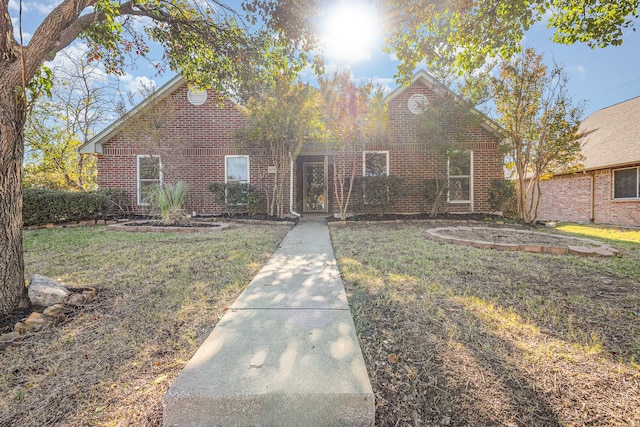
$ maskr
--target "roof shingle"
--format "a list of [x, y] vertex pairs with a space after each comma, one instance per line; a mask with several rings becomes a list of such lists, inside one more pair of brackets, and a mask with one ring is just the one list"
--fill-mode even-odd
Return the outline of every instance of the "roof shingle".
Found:
[[582, 149], [585, 160], [584, 170], [589, 170], [620, 166], [633, 163], [640, 163], [640, 96], [623, 102], [604, 108], [593, 113], [583, 121], [580, 127], [580, 131], [589, 133], [583, 138]]

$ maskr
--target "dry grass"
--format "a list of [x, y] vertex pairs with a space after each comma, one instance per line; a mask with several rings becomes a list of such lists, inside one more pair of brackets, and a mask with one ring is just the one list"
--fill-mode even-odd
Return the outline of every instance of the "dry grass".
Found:
[[36, 426], [51, 425], [74, 426], [153, 426], [161, 424], [161, 397], [230, 304], [268, 259], [287, 231], [288, 227], [248, 225], [221, 232], [185, 234], [141, 233], [115, 233], [100, 227], [25, 231], [26, 275], [39, 273], [62, 281], [72, 286], [95, 287], [99, 299], [65, 322], [29, 336], [21, 345], [5, 349], [1, 354], [0, 383], [0, 426]]
[[425, 237], [424, 224], [358, 224], [331, 228], [336, 254], [345, 282], [376, 398], [376, 426], [467, 425], [535, 426], [640, 425], [640, 245], [619, 240], [611, 242], [622, 251], [622, 257], [605, 259], [485, 250], [434, 242]]

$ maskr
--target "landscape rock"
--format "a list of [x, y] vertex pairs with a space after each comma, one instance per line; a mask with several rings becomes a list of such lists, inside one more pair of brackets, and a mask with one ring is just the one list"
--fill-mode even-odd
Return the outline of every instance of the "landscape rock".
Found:
[[20, 334], [19, 333], [14, 331], [6, 334], [0, 335], [0, 343], [5, 343], [14, 341], [14, 340], [20, 336]]
[[64, 316], [64, 306], [61, 304], [56, 304], [51, 306], [50, 306], [45, 309], [42, 314], [49, 317], [54, 318], [59, 318], [63, 316]]
[[86, 302], [90, 302], [94, 300], [95, 299], [97, 294], [95, 289], [91, 288], [88, 289], [83, 291], [82, 294], [85, 298]]
[[22, 322], [17, 322], [14, 327], [13, 330], [15, 332], [21, 335], [26, 333], [28, 330], [27, 326]]
[[88, 297], [82, 294], [77, 293], [73, 293], [69, 295], [65, 301], [65, 303], [71, 306], [76, 307], [81, 307], [85, 305], [91, 297], [90, 296]]
[[53, 322], [53, 319], [42, 314], [41, 313], [33, 312], [23, 322], [27, 329], [28, 330], [34, 330], [36, 331], [41, 329], [47, 325]]
[[70, 292], [61, 284], [49, 278], [36, 274], [31, 279], [28, 289], [28, 294], [30, 301], [33, 305], [48, 307], [57, 304], [61, 303], [69, 296]]

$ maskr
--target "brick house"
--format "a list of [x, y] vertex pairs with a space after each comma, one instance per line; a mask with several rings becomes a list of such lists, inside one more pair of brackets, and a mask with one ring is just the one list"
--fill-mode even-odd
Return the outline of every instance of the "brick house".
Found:
[[[215, 204], [212, 195], [206, 188], [208, 183], [236, 181], [260, 185], [273, 179], [272, 172], [267, 165], [239, 149], [234, 139], [236, 131], [245, 124], [242, 112], [234, 101], [220, 98], [211, 91], [191, 91], [181, 77], [177, 76], [136, 107], [126, 116], [112, 124], [80, 148], [81, 153], [98, 155], [98, 188], [124, 189], [131, 200], [132, 213], [143, 214], [149, 212], [142, 188], [158, 182], [183, 180], [189, 187], [188, 211], [203, 214], [221, 213], [222, 207]], [[491, 180], [503, 178], [503, 157], [499, 145], [501, 138], [498, 128], [487, 119], [470, 131], [465, 150], [452, 159], [438, 159], [430, 147], [420, 139], [419, 124], [422, 115], [430, 112], [421, 107], [448, 89], [423, 70], [413, 77], [410, 85], [398, 88], [387, 97], [389, 138], [387, 142], [361, 144], [357, 149], [357, 175], [394, 175], [402, 177], [404, 185], [411, 189], [392, 209], [397, 213], [416, 213], [429, 211], [430, 205], [423, 195], [426, 180], [433, 178], [436, 162], [447, 162], [449, 173], [447, 178], [452, 189], [441, 209], [450, 212], [489, 212], [488, 193]], [[333, 193], [333, 168], [335, 155], [330, 145], [320, 146], [304, 146], [298, 156], [292, 159], [285, 196], [291, 211], [302, 214], [333, 215], [336, 211]]]
[[585, 134], [582, 143], [582, 153], [585, 158], [583, 167], [576, 172], [554, 175], [551, 179], [541, 182], [541, 203], [538, 217], [543, 220], [559, 220], [586, 223], [590, 222], [630, 226], [640, 226], [640, 96], [627, 101], [607, 107], [593, 113], [582, 122], [580, 130]]

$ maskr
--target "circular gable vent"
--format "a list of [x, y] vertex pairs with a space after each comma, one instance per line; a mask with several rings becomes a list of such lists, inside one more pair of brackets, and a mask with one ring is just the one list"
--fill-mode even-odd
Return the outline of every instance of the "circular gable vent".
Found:
[[429, 99], [423, 94], [414, 94], [408, 99], [407, 106], [410, 112], [415, 115], [419, 115], [424, 113], [429, 104]]
[[206, 102], [207, 98], [207, 91], [205, 90], [194, 89], [190, 89], [188, 93], [188, 99], [190, 103], [196, 106], [198, 106], [202, 105]]

